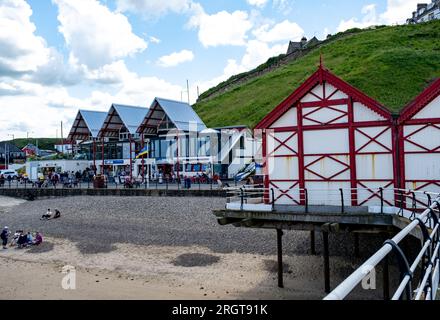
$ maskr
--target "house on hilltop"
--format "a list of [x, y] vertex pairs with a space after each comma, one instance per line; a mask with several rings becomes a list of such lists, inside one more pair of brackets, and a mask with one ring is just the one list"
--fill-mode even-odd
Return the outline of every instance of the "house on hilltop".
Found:
[[311, 48], [321, 43], [322, 42], [315, 37], [314, 37], [310, 40], [309, 40], [305, 37], [303, 37], [300, 42], [296, 42], [290, 41], [287, 53], [287, 55], [289, 55], [298, 51], [305, 50], [303, 49]]
[[417, 11], [414, 11], [412, 17], [408, 19], [407, 20], [407, 24], [416, 24], [440, 19], [440, 0], [431, 0], [433, 1], [429, 4], [424, 3], [422, 4], [418, 4], [417, 7]]

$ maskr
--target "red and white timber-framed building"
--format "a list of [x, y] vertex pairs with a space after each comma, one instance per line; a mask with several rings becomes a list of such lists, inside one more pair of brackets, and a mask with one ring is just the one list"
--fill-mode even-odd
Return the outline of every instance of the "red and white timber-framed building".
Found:
[[440, 79], [438, 79], [418, 96], [418, 97], [404, 108], [398, 120], [399, 145], [400, 187], [406, 189], [437, 192], [440, 192]]
[[304, 203], [304, 192], [299, 191], [307, 188], [311, 204], [321, 204], [338, 205], [338, 189], [343, 189], [345, 194], [345, 203], [352, 206], [375, 205], [379, 199], [378, 188], [384, 188], [385, 205], [394, 206], [394, 194], [392, 190], [397, 184], [397, 173], [395, 168], [396, 156], [397, 135], [391, 112], [377, 102], [333, 74], [321, 65], [316, 72], [257, 125], [255, 134], [263, 137], [263, 164], [266, 188], [274, 189], [275, 204], [286, 205], [296, 205]]

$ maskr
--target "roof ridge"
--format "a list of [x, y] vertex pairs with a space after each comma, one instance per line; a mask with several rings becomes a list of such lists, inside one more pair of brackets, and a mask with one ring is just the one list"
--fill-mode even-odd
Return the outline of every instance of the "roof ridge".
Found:
[[120, 107], [136, 108], [141, 109], [149, 109], [149, 107], [136, 106], [130, 105], [120, 104], [116, 103], [112, 103], [112, 106], [115, 107], [115, 106]]
[[159, 97], [155, 97], [155, 101], [157, 99], [166, 101], [178, 103], [187, 105], [191, 107], [192, 107], [189, 103], [181, 101], [175, 100], [164, 98]]

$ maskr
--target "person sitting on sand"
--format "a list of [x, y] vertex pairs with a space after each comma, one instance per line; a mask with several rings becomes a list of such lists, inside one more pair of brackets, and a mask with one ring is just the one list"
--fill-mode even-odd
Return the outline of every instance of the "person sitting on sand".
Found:
[[43, 239], [42, 235], [38, 232], [36, 232], [35, 240], [33, 244], [37, 246], [41, 244], [42, 244], [43, 240]]
[[29, 233], [28, 231], [27, 236], [27, 244], [29, 245], [33, 245], [34, 241], [34, 239], [30, 231]]
[[50, 208], [46, 211], [48, 212], [44, 215], [43, 215], [41, 219], [43, 220], [44, 219], [48, 220], [52, 217], [52, 213]]
[[53, 218], [53, 219], [57, 219], [61, 217], [61, 212], [57, 209], [55, 210], [55, 214]]
[[19, 249], [26, 247], [27, 243], [27, 235], [22, 232], [19, 237], [17, 243]]

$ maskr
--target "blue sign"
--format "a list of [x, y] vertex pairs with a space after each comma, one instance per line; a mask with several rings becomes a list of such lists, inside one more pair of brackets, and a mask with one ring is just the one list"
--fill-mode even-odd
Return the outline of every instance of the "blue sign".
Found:
[[110, 165], [118, 165], [118, 164], [122, 165], [124, 164], [124, 160], [107, 160], [106, 159], [105, 164]]

